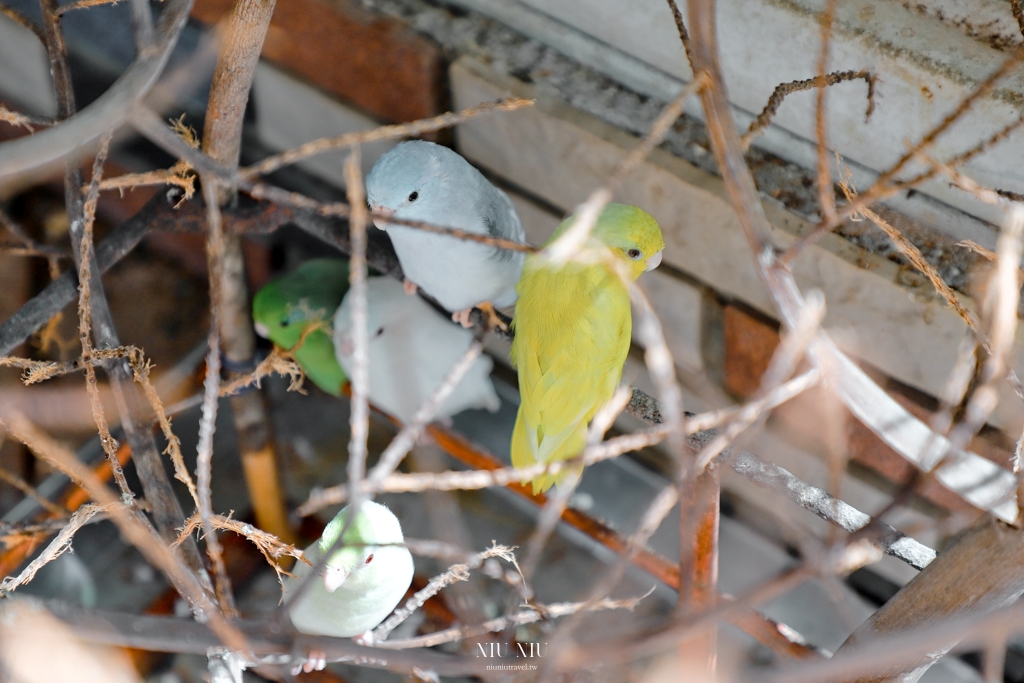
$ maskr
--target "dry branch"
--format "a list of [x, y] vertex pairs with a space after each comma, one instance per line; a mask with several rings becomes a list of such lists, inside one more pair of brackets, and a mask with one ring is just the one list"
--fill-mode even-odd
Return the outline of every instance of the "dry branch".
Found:
[[379, 642], [375, 647], [385, 650], [394, 650], [431, 647], [449, 642], [453, 642], [492, 632], [500, 632], [512, 626], [534, 623], [543, 619], [552, 619], [591, 612], [618, 609], [631, 610], [650, 593], [638, 597], [618, 600], [604, 599], [591, 602], [562, 603], [540, 606], [536, 609], [528, 608], [518, 612], [508, 618], [497, 618], [478, 625], [469, 625], [446, 630], [428, 635], [403, 640]]
[[495, 544], [490, 548], [475, 555], [465, 564], [456, 564], [430, 581], [427, 586], [420, 590], [383, 622], [373, 630], [371, 642], [378, 645], [382, 644], [395, 629], [426, 603], [426, 601], [438, 593], [445, 587], [455, 582], [468, 580], [470, 570], [479, 567], [486, 559], [494, 557], [500, 557], [510, 562], [514, 562], [511, 548]]
[[[288, 573], [274, 560], [283, 557], [292, 557], [306, 564], [310, 564], [301, 551], [293, 545], [282, 541], [274, 535], [243, 522], [227, 517], [219, 515], [210, 515], [209, 524], [214, 528], [232, 531], [246, 538], [255, 545], [278, 576], [279, 581]], [[193, 515], [186, 522], [175, 545], [180, 544], [191, 534], [204, 525], [200, 515]]]
[[220, 395], [220, 365], [221, 351], [220, 340], [222, 301], [221, 292], [224, 276], [224, 246], [216, 183], [210, 179], [203, 183], [203, 192], [207, 207], [209, 229], [206, 248], [209, 278], [211, 309], [210, 329], [208, 335], [207, 371], [204, 381], [204, 396], [197, 449], [197, 482], [198, 506], [206, 540], [207, 552], [214, 570], [214, 585], [220, 607], [230, 616], [235, 616], [234, 599], [224, 563], [222, 550], [212, 523], [212, 500], [211, 496], [213, 441]]
[[[223, 29], [223, 38], [208, 98], [201, 155], [181, 134], [180, 124], [175, 127], [175, 140], [193, 152], [236, 175], [241, 151], [244, 115], [260, 54], [275, 6], [275, 0], [240, 0], [234, 2]], [[230, 400], [248, 492], [258, 525], [287, 540], [293, 537], [286, 512], [273, 439], [262, 393], [251, 392], [234, 396]], [[219, 338], [226, 359], [237, 368], [250, 368], [256, 347], [241, 239], [236, 235], [223, 235], [213, 255], [220, 263], [216, 297], [211, 297], [211, 312], [216, 314]], [[203, 178], [205, 203], [230, 204], [236, 194], [234, 182], [214, 182], [220, 177], [180, 157], [179, 163], [190, 164]], [[206, 185], [212, 185], [215, 191], [207, 192]], [[208, 538], [215, 532], [207, 528]]]
[[[137, 470], [147, 500], [152, 507], [157, 527], [168, 543], [175, 537], [174, 529], [181, 524], [183, 514], [163, 468], [152, 433], [152, 425], [143, 414], [143, 408], [124, 362], [112, 361], [107, 368], [125, 432], [134, 454]], [[66, 51], [54, 0], [43, 0], [43, 31], [60, 115], [68, 121], [29, 138], [28, 142], [39, 141], [46, 135], [74, 130], [74, 124], [91, 121], [89, 112], [75, 112], [75, 101], [66, 58]], [[85, 202], [80, 191], [83, 184], [81, 169], [73, 155], [65, 155], [64, 194], [76, 264], [81, 267], [83, 252], [88, 254], [88, 264], [96, 260], [91, 238], [88, 215], [95, 210], [94, 202]], [[147, 70], [140, 65], [148, 64], [155, 69], [147, 78], [151, 81], [155, 78], [176, 38], [184, 18], [176, 15], [180, 2], [172, 0], [162, 16], [162, 39], [153, 51], [144, 51], [135, 63], [136, 71], [131, 67], [112, 88], [89, 107], [90, 112], [102, 111], [105, 98], [131, 79], [131, 74], [138, 76]], [[120, 345], [99, 273], [90, 267], [82, 271], [89, 278], [80, 283], [96, 345], [100, 348]], [[197, 548], [190, 542], [181, 549], [186, 562], [199, 577], [205, 576]], [[118, 121], [106, 118], [98, 134], [107, 134]], [[98, 183], [103, 153], [97, 156], [92, 184]], [[16, 151], [0, 173], [10, 170], [17, 157]], [[0, 153], [8, 151], [22, 139], [0, 146]], [[111, 463], [116, 477], [119, 466], [115, 458]], [[80, 138], [75, 140], [76, 147], [87, 141]], [[130, 495], [125, 484], [121, 495]], [[37, 154], [46, 154], [37, 148]], [[38, 157], [32, 161], [38, 166]]]
[[[948, 453], [953, 466], [940, 469], [936, 475], [938, 480], [974, 504], [1010, 521], [1016, 518], [1016, 505], [1007, 499], [1007, 493], [1016, 489], [1016, 482], [1009, 472], [937, 434], [884, 392], [823, 333], [819, 333], [809, 349], [812, 361], [828, 369], [827, 379], [833, 390], [857, 418], [902, 456], [926, 470], [930, 469]], [[713, 149], [727, 189], [765, 286], [786, 326], [794, 326], [806, 305], [797, 285], [782, 258], [775, 255], [770, 229], [749, 169], [746, 164], [722, 85], [710, 0], [689, 0], [695, 69], [706, 71], [713, 84], [701, 91]], [[965, 111], [975, 99], [988, 90], [1018, 60], [1017, 55], [1006, 62], [947, 119], [947, 123], [936, 128], [916, 148], [924, 147]], [[854, 208], [858, 202], [850, 202], [843, 210]], [[863, 201], [870, 192], [865, 192], [857, 201]]]
[[[447, 676], [481, 675], [484, 671], [482, 663], [477, 658], [455, 656], [422, 649], [414, 652], [385, 651], [356, 644], [352, 639], [304, 635], [292, 633], [286, 635], [268, 634], [265, 620], [238, 623], [242, 632], [249, 640], [252, 652], [264, 662], [289, 669], [295, 652], [317, 650], [333, 659], [362, 662], [368, 667], [410, 672], [414, 666], [433, 670]], [[221, 644], [209, 626], [180, 618], [130, 614], [101, 610], [86, 610], [63, 603], [47, 603], [47, 610], [75, 629], [77, 636], [88, 642], [137, 648], [153, 651], [206, 655], [208, 650]]]
[[[926, 276], [936, 290], [972, 329], [977, 330], [977, 322], [974, 316], [961, 302], [958, 296], [945, 282], [934, 267], [926, 261], [920, 250], [896, 229], [871, 209], [865, 207], [860, 210], [860, 214], [866, 217], [874, 223], [890, 238], [897, 249], [910, 263], [913, 267]], [[845, 173], [841, 170], [842, 177], [837, 183], [848, 201], [853, 201], [858, 194], [853, 186], [850, 172], [847, 168]], [[837, 163], [842, 164], [837, 154]]]
[[844, 82], [863, 79], [867, 83], [868, 89], [867, 95], [868, 105], [865, 115], [866, 119], [870, 117], [874, 109], [874, 93], [877, 77], [866, 69], [859, 71], [841, 71], [829, 73], [823, 77], [819, 76], [813, 78], [788, 82], [776, 86], [765, 107], [755, 120], [751, 122], [747, 132], [741, 136], [741, 142], [746, 150], [757, 135], [769, 126], [779, 108], [787, 96], [794, 93], [816, 88], [822, 89], [829, 86]]
[[99, 505], [90, 504], [83, 506], [76, 511], [66, 523], [56, 538], [27, 566], [15, 577], [10, 576], [5, 578], [0, 583], [0, 594], [12, 592], [20, 586], [30, 582], [45, 565], [51, 562], [70, 549], [74, 535], [78, 530], [90, 522], [96, 515], [107, 512], [113, 504]]
[[167, 61], [180, 33], [188, 18], [193, 0], [167, 0], [156, 29], [157, 38], [151, 48], [142, 52], [116, 82], [105, 93], [74, 117], [33, 135], [0, 144], [0, 156], [6, 161], [0, 171], [0, 179], [8, 179], [57, 160], [78, 153], [106, 131], [113, 129], [129, 116], [132, 108], [144, 97], [156, 81]]
[[223, 617], [200, 582], [170, 550], [136, 507], [123, 505], [90, 470], [79, 463], [71, 453], [42, 433], [17, 413], [5, 413], [3, 417], [5, 429], [24, 443], [38, 456], [61, 470], [87, 491], [94, 500], [105, 507], [110, 518], [131, 543], [136, 546], [149, 561], [163, 572], [179, 592], [199, 614], [204, 615], [211, 627], [224, 643], [239, 651], [248, 651], [245, 637]]
[[306, 158], [331, 150], [353, 147], [382, 140], [416, 136], [461, 124], [482, 114], [498, 111], [507, 112], [534, 105], [534, 101], [511, 97], [491, 102], [485, 103], [456, 112], [448, 112], [438, 116], [401, 124], [378, 127], [372, 130], [349, 133], [334, 137], [314, 140], [282, 153], [269, 156], [257, 163], [239, 170], [240, 178], [251, 180], [260, 175], [265, 175]]
[[367, 287], [367, 270], [366, 257], [368, 212], [365, 203], [365, 189], [361, 172], [361, 155], [359, 147], [354, 147], [345, 163], [345, 177], [348, 199], [351, 206], [350, 233], [353, 248], [349, 263], [350, 281], [350, 290], [348, 294], [352, 302], [351, 317], [353, 348], [351, 380], [352, 390], [352, 400], [347, 472], [353, 509], [346, 523], [346, 529], [355, 518], [362, 501], [367, 452], [367, 441], [369, 429], [369, 377]]
[[[896, 177], [911, 161], [929, 148], [935, 140], [966, 114], [977, 101], [991, 93], [997, 83], [1024, 59], [1024, 47], [1019, 47], [988, 77], [975, 88], [969, 95], [962, 99], [959, 105], [937, 125], [926, 134], [905, 153], [888, 169], [879, 174], [872, 186], [855, 201], [849, 203], [836, 212], [832, 219], [823, 219], [817, 227], [790, 246], [782, 255], [780, 259], [782, 263], [788, 263], [805, 248], [833, 229], [842, 221], [860, 212], [861, 209], [897, 192], [907, 189], [908, 183], [894, 182]], [[913, 181], [926, 178], [920, 176]]]

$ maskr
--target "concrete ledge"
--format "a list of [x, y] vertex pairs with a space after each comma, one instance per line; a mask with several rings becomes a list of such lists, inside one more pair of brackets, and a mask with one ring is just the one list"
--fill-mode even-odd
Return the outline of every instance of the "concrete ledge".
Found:
[[[829, 237], [804, 252], [792, 267], [802, 289], [818, 288], [825, 293], [828, 309], [825, 325], [843, 349], [902, 382], [936, 397], [941, 395], [967, 326], [928, 286], [904, 287], [899, 266], [838, 238]], [[465, 57], [451, 67], [451, 85], [455, 106], [461, 108], [509, 94], [539, 99], [536, 108], [478, 118], [459, 127], [457, 133], [460, 151], [469, 159], [568, 213], [607, 178], [615, 165], [638, 140], [516, 80], [494, 72]], [[740, 227], [718, 178], [658, 149], [625, 183], [615, 199], [644, 207], [661, 222], [667, 244], [665, 262], [722, 293], [736, 298], [771, 317], [775, 311], [762, 287]], [[778, 244], [786, 246], [811, 226], [770, 199], [763, 200]], [[990, 422], [1016, 436], [1024, 411], [1006, 386], [1005, 397]], [[1019, 355], [1014, 365], [1024, 368]]]

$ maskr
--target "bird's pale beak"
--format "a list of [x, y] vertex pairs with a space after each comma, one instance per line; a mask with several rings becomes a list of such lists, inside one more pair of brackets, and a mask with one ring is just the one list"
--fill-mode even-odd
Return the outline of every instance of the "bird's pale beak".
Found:
[[325, 590], [329, 593], [333, 593], [344, 584], [351, 572], [347, 569], [341, 568], [326, 567], [323, 574], [323, 582]]
[[651, 271], [658, 267], [662, 261], [663, 255], [663, 251], [658, 251], [657, 253], [648, 258], [645, 262], [646, 264], [645, 271]]
[[256, 322], [254, 326], [255, 331], [260, 337], [265, 338], [269, 338], [269, 329], [261, 322]]
[[[391, 216], [394, 212], [393, 210], [376, 204], [371, 202], [370, 207], [372, 212], [386, 216]], [[379, 229], [386, 230], [386, 223], [380, 218], [374, 218], [373, 221], [374, 225]]]

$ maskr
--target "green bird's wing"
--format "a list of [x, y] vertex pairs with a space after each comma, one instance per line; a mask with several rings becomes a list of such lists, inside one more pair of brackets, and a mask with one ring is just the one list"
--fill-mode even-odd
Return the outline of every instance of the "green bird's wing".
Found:
[[[253, 318], [270, 340], [279, 347], [290, 350], [298, 344], [304, 331], [314, 322], [323, 322], [328, 325], [349, 287], [349, 273], [348, 262], [340, 259], [313, 259], [302, 264], [293, 272], [268, 284], [258, 292], [253, 301]], [[295, 359], [315, 384], [328, 393], [339, 395], [346, 376], [335, 358], [330, 332], [319, 330], [308, 335], [302, 347], [295, 352]]]

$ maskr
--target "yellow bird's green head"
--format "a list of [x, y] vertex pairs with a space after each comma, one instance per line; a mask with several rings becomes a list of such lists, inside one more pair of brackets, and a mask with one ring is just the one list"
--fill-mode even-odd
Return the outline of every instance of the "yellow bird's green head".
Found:
[[[651, 215], [638, 207], [616, 203], [609, 203], [604, 208], [593, 229], [592, 236], [612, 250], [613, 254], [625, 264], [632, 279], [636, 279], [645, 271], [653, 270], [660, 264], [665, 243], [659, 225]], [[562, 223], [549, 240], [548, 245], [559, 237], [575, 220], [574, 215]]]

